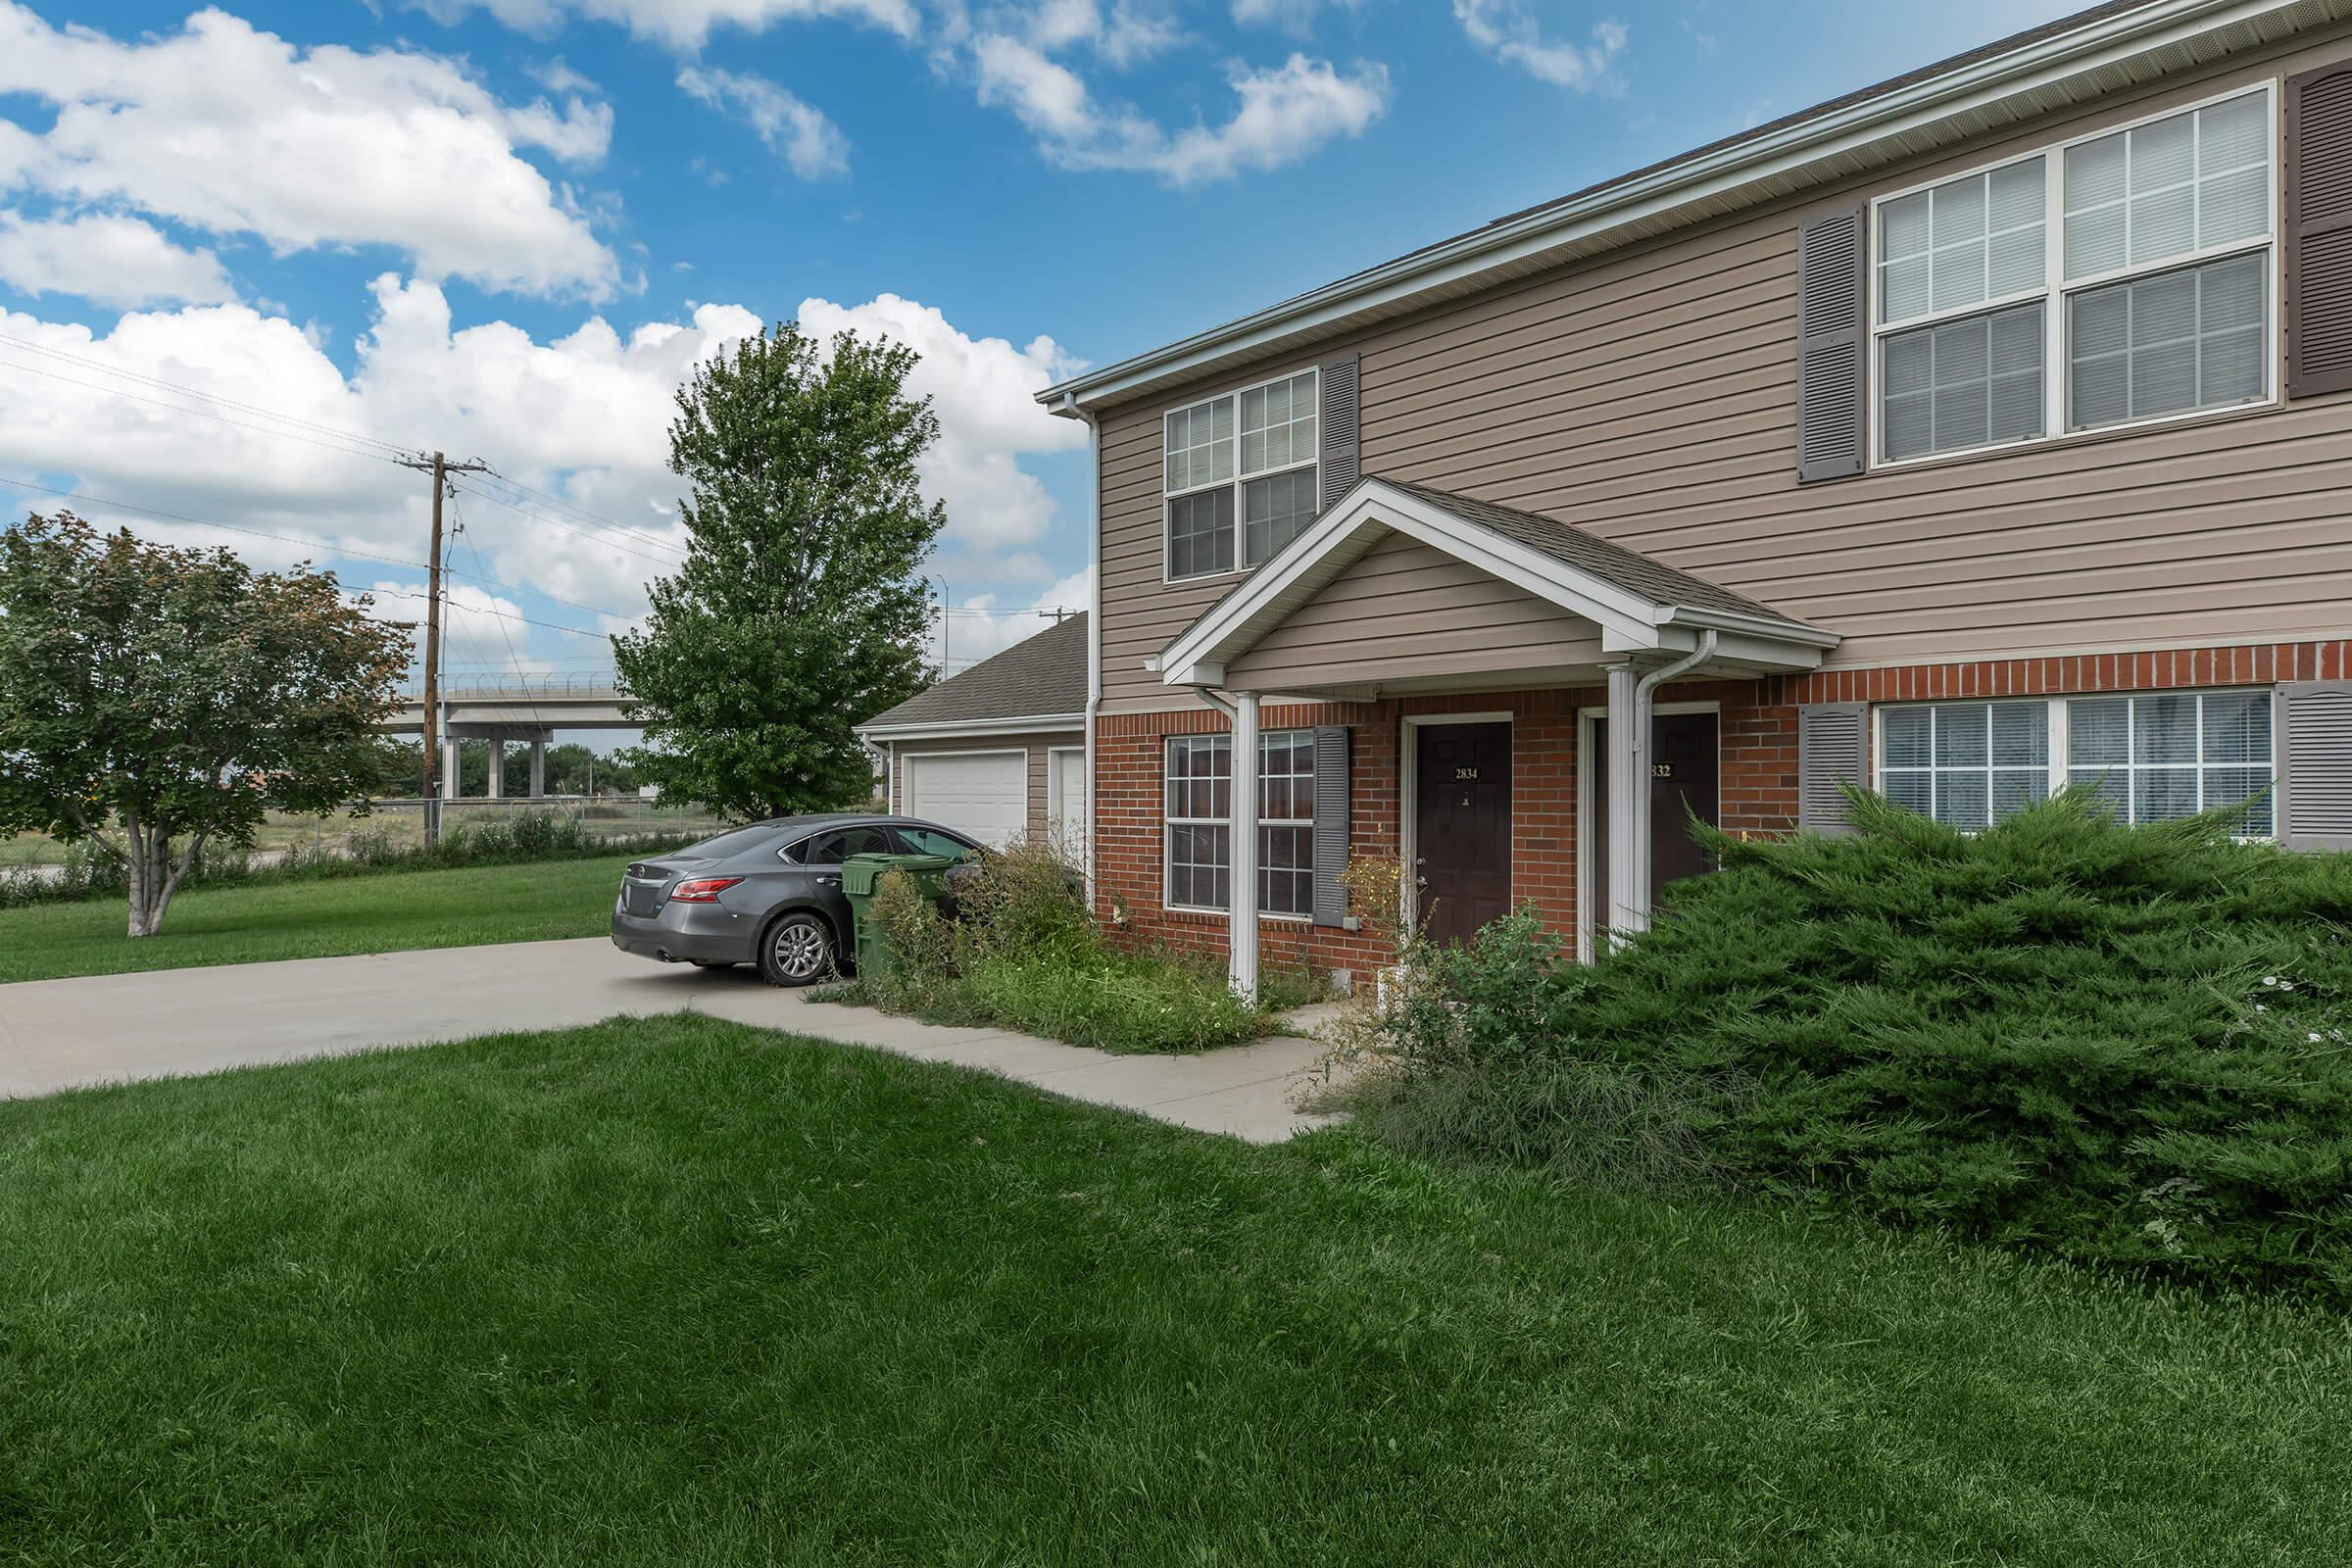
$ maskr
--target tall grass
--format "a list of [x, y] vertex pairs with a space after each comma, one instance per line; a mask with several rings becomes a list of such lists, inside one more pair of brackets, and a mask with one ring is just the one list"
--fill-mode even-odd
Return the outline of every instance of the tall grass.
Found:
[[[364, 829], [347, 835], [332, 849], [292, 848], [263, 857], [233, 846], [208, 845], [183, 886], [221, 886], [310, 880], [380, 873], [596, 858], [637, 851], [659, 853], [686, 846], [710, 835], [707, 831], [620, 836], [595, 833], [573, 813], [519, 810], [492, 819], [452, 824], [435, 843], [409, 841], [390, 833]], [[23, 866], [0, 869], [0, 908], [126, 896], [127, 876], [122, 860], [85, 842], [69, 846], [63, 863], [50, 868]]]
[[1255, 1006], [1230, 991], [1222, 964], [1195, 953], [1121, 951], [1108, 943], [1086, 908], [1079, 886], [1066, 865], [1044, 848], [1017, 844], [957, 873], [953, 909], [946, 913], [902, 873], [887, 873], [876, 892], [875, 912], [895, 960], [886, 973], [864, 976], [851, 995], [937, 1022], [999, 1026], [1117, 1053], [1193, 1053], [1260, 1038], [1277, 1027], [1269, 1009], [1309, 1000], [1277, 982]]

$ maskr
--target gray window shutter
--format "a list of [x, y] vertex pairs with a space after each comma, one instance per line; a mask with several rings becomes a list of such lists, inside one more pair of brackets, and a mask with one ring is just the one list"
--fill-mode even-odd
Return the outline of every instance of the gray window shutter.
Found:
[[1832, 836], [1851, 833], [1850, 804], [1838, 786], [1845, 782], [1864, 789], [1870, 788], [1870, 709], [1866, 703], [1801, 705], [1798, 709], [1798, 830]]
[[2352, 850], [2352, 681], [2283, 683], [2277, 688], [2274, 718], [2281, 733], [2279, 754], [2282, 765], [2273, 805], [2280, 842], [2285, 848], [2301, 850]]
[[1802, 222], [1798, 229], [1798, 479], [1807, 482], [1858, 474], [1865, 468], [1867, 318], [1866, 209], [1859, 205]]
[[1359, 356], [1351, 354], [1324, 363], [1319, 368], [1320, 409], [1319, 416], [1320, 509], [1327, 509], [1356, 483], [1359, 470], [1359, 436], [1358, 404]]
[[2289, 77], [2286, 83], [2282, 183], [2287, 396], [2301, 397], [2352, 389], [2352, 59]]
[[1348, 858], [1350, 769], [1350, 730], [1346, 726], [1317, 726], [1313, 733], [1313, 922], [1320, 926], [1342, 926], [1348, 918], [1348, 896], [1344, 877]]

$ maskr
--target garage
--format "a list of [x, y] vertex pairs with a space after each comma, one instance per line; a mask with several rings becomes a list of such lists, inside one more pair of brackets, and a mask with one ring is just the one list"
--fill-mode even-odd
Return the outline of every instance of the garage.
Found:
[[1028, 755], [1025, 750], [905, 753], [899, 758], [902, 809], [906, 814], [929, 819], [963, 832], [990, 846], [1002, 847], [1025, 830], [1028, 820], [1027, 798]]

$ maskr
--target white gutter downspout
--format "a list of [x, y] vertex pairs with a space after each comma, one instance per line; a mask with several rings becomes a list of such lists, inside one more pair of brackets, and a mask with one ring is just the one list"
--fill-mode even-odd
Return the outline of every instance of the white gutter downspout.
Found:
[[1054, 413], [1082, 420], [1088, 431], [1089, 483], [1087, 514], [1090, 573], [1088, 616], [1088, 686], [1082, 727], [1086, 782], [1083, 820], [1082, 876], [1086, 901], [1091, 910], [1095, 906], [1098, 890], [1096, 871], [1098, 762], [1096, 729], [1102, 695], [1102, 649], [1101, 438], [1098, 417], [1066, 393]]
[[1231, 756], [1228, 931], [1229, 941], [1229, 987], [1237, 996], [1254, 1003], [1259, 977], [1257, 888], [1259, 701], [1255, 692], [1232, 692], [1230, 701], [1203, 687], [1196, 689], [1204, 701], [1227, 715], [1232, 725]]
[[1705, 629], [1694, 652], [1641, 677], [1633, 688], [1632, 754], [1634, 784], [1624, 814], [1634, 835], [1632, 844], [1633, 879], [1622, 903], [1630, 914], [1629, 930], [1647, 930], [1652, 907], [1651, 807], [1650, 770], [1646, 760], [1652, 729], [1652, 695], [1657, 688], [1705, 662], [1715, 652], [1721, 639], [1718, 630]]

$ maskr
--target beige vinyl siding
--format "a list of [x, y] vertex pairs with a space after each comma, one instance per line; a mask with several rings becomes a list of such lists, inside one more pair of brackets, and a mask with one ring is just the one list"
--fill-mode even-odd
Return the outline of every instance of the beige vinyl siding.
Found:
[[[1795, 477], [1795, 223], [1806, 214], [1913, 184], [2352, 54], [2343, 34], [2330, 41], [2165, 85], [1844, 190], [1551, 273], [1331, 346], [1360, 352], [1362, 472], [1452, 490], [1559, 517], [1844, 636], [1832, 666], [2340, 635], [2352, 620], [2352, 398], [2337, 396], [2046, 442], [1799, 487]], [[1113, 414], [1103, 421], [1103, 682], [1107, 708], [1185, 703], [1141, 666], [1238, 578], [1163, 586], [1159, 557], [1158, 403]], [[1348, 640], [1329, 616], [1312, 635], [1336, 651]], [[1250, 378], [1251, 369], [1184, 392], [1185, 399]], [[1398, 607], [1364, 601], [1375, 620]]]
[[1043, 843], [1050, 829], [1049, 787], [1050, 750], [1084, 745], [1083, 732], [1074, 730], [1042, 731], [1005, 735], [959, 737], [952, 739], [902, 740], [896, 743], [895, 764], [892, 770], [893, 794], [889, 808], [894, 812], [904, 811], [905, 760], [909, 756], [958, 753], [1026, 751], [1026, 829], [1030, 837]]
[[1408, 536], [1390, 535], [1325, 588], [1317, 598], [1265, 637], [1228, 672], [1236, 687], [1265, 689], [1462, 674], [1486, 670], [1541, 671], [1592, 663], [1602, 655], [1595, 626]]

